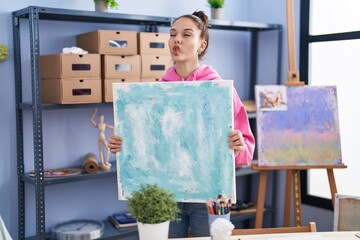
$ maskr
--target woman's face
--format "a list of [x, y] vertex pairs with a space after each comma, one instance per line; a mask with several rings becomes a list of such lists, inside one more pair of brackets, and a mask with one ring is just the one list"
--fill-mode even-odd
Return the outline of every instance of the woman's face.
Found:
[[190, 18], [183, 17], [175, 21], [170, 31], [170, 36], [168, 44], [169, 44], [170, 52], [173, 59], [176, 63], [183, 62], [191, 62], [198, 61], [198, 53], [199, 49], [203, 47], [204, 44], [206, 44], [205, 40], [200, 40], [200, 31], [196, 25]]

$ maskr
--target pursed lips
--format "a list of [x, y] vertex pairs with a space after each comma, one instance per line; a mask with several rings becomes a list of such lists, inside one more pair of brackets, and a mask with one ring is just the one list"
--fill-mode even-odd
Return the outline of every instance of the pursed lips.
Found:
[[180, 52], [180, 46], [176, 45], [175, 44], [172, 48], [172, 52], [174, 55], [178, 55]]

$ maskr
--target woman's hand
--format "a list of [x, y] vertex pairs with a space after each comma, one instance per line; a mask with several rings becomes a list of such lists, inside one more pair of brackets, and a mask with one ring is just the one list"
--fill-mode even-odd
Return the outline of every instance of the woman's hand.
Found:
[[243, 137], [241, 132], [238, 130], [233, 130], [228, 134], [229, 140], [228, 138], [229, 146], [230, 148], [234, 150], [235, 156], [236, 156], [242, 151], [245, 149], [244, 137]]
[[120, 151], [121, 150], [122, 138], [116, 135], [112, 135], [109, 139], [108, 144], [108, 146], [110, 150], [112, 153], [116, 153]]

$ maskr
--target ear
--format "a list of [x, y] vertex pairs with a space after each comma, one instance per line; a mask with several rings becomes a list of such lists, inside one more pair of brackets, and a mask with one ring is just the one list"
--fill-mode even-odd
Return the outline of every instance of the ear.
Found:
[[206, 49], [207, 45], [207, 41], [205, 40], [201, 40], [200, 47], [202, 50], [203, 51]]

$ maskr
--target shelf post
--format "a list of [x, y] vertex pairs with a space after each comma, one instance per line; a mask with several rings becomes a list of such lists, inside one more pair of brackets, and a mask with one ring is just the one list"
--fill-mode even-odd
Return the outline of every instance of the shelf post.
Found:
[[36, 182], [35, 188], [36, 204], [36, 230], [38, 239], [45, 239], [45, 204], [44, 183], [43, 148], [42, 120], [41, 97], [40, 74], [39, 68], [40, 60], [39, 25], [39, 16], [38, 7], [30, 6], [29, 11], [30, 50], [31, 58], [31, 73], [32, 95], [32, 102], [33, 132], [34, 152], [34, 166]]

